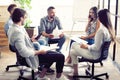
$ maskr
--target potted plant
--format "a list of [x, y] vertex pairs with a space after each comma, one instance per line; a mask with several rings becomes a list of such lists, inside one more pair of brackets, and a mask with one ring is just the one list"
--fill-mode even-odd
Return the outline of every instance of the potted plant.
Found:
[[[27, 11], [27, 13], [30, 13], [29, 12], [32, 7], [31, 6], [31, 0], [13, 0], [20, 5], [20, 7]], [[33, 36], [34, 31], [34, 27], [32, 27], [29, 25], [33, 22], [30, 20], [30, 18], [29, 14], [28, 15], [28, 17], [26, 21], [24, 26], [30, 38]]]

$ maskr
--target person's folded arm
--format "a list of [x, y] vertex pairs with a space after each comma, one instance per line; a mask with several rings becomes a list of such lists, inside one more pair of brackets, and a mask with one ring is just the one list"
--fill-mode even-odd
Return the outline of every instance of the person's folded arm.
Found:
[[97, 31], [97, 33], [95, 37], [95, 43], [91, 45], [88, 46], [88, 49], [94, 51], [99, 51], [103, 42], [104, 36], [104, 34], [102, 30], [98, 30], [100, 31]]

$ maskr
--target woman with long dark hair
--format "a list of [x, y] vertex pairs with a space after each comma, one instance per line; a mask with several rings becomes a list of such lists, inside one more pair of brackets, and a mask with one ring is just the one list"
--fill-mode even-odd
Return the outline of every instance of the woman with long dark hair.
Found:
[[94, 43], [94, 37], [99, 27], [99, 22], [97, 18], [97, 7], [94, 7], [90, 8], [89, 12], [88, 21], [85, 31], [87, 35], [85, 36], [81, 36], [80, 38], [85, 40], [89, 43], [87, 44], [91, 44], [90, 45]]
[[111, 21], [110, 17], [109, 12], [107, 9], [103, 9], [99, 11], [98, 14], [98, 19], [100, 22], [100, 27], [96, 33], [95, 37], [95, 41], [94, 44], [90, 45], [86, 44], [79, 44], [75, 42], [72, 44], [70, 52], [70, 57], [71, 55], [74, 71], [73, 75], [74, 73], [74, 75], [78, 75], [78, 69], [77, 65], [78, 67], [77, 61], [78, 63], [77, 57], [79, 56], [89, 59], [98, 59], [100, 57], [101, 53], [101, 48], [102, 44], [106, 41], [114, 41], [115, 43], [115, 35], [113, 30]]

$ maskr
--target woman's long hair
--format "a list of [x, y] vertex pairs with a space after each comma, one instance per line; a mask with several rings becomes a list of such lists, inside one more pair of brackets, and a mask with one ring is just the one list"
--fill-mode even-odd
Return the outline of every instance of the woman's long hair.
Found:
[[[97, 19], [97, 11], [98, 11], [97, 7], [93, 6], [95, 7], [91, 7], [89, 11], [92, 10], [93, 10], [95, 19]], [[90, 16], [90, 15], [89, 14], [89, 16]]]
[[114, 41], [115, 43], [116, 39], [115, 41], [116, 37], [115, 39], [115, 33], [113, 28], [112, 25], [110, 17], [110, 14], [108, 9], [103, 9], [99, 11], [98, 14], [99, 20], [108, 30], [111, 36], [113, 42]]

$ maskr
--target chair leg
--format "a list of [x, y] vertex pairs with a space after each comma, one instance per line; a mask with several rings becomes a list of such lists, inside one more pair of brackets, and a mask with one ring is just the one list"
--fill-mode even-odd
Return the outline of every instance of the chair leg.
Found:
[[110, 76], [106, 73], [102, 73], [104, 74], [95, 75], [94, 77], [95, 79], [101, 76], [106, 76], [106, 79], [110, 78], [108, 77]]
[[100, 63], [101, 66], [103, 66], [102, 60]]
[[[30, 80], [30, 79], [23, 77], [23, 72], [24, 74], [23, 70], [20, 70], [20, 75], [18, 79], [19, 80]], [[31, 73], [32, 80], [35, 80], [34, 70], [32, 70]]]
[[20, 65], [9, 65], [8, 67], [7, 65], [6, 71], [8, 71], [10, 67], [18, 67]]
[[92, 63], [92, 76], [94, 76], [94, 63]]
[[22, 76], [18, 76], [20, 77], [16, 80], [30, 80]]
[[35, 77], [34, 70], [32, 70], [32, 80], [35, 80]]
[[[82, 78], [90, 78], [90, 80], [96, 79], [97, 80], [104, 80], [100, 78], [97, 78], [101, 76], [106, 76], [106, 79], [110, 78], [108, 77], [110, 76], [106, 73], [95, 75], [94, 74], [94, 63], [92, 63], [92, 71], [90, 73], [90, 69], [86, 69], [86, 75], [84, 76], [85, 75], [81, 75], [73, 76], [73, 79]], [[89, 67], [90, 67], [90, 66], [89, 65]]]
[[24, 72], [24, 70], [20, 70], [20, 75], [23, 76]]

